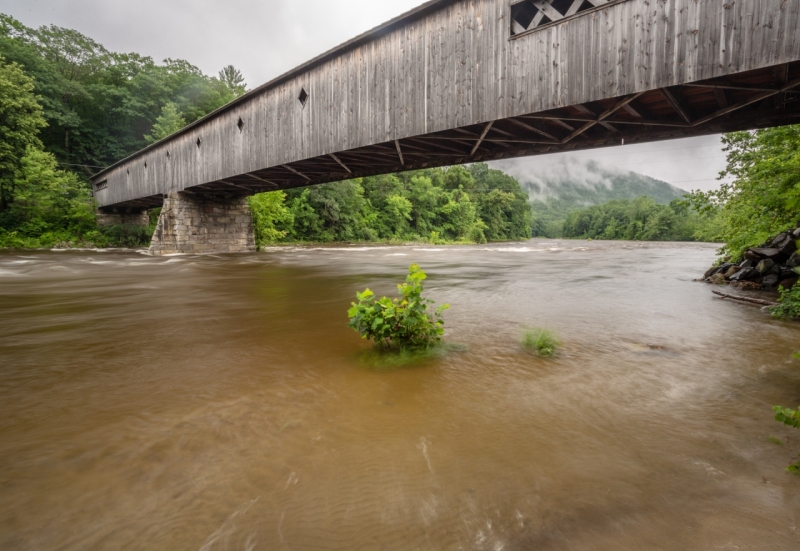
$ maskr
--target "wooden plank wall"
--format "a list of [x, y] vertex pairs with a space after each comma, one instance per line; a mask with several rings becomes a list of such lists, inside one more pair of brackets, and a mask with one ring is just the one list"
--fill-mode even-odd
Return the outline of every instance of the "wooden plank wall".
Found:
[[[512, 39], [510, 37], [510, 0], [461, 0], [442, 7], [272, 87], [188, 131], [100, 175], [96, 181], [108, 180], [108, 187], [96, 193], [101, 206], [185, 188], [260, 169], [348, 149], [498, 119], [771, 66], [800, 59], [800, 0], [630, 0]], [[298, 99], [302, 87], [310, 94], [304, 108]]]

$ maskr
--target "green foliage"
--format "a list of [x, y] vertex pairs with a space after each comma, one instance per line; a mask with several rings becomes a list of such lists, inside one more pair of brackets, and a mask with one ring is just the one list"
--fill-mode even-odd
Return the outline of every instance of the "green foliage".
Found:
[[771, 317], [778, 318], [791, 319], [800, 318], [800, 285], [796, 285], [788, 289], [779, 286], [779, 297], [776, 301], [780, 304], [770, 308]]
[[433, 243], [483, 243], [489, 240], [525, 239], [530, 237], [531, 215], [527, 197], [513, 178], [479, 163], [468, 168], [456, 167], [384, 175], [315, 186], [300, 190], [289, 190], [281, 201], [288, 213], [278, 209], [277, 198], [270, 210], [255, 214], [256, 234], [268, 235], [262, 242], [326, 242], [415, 241]]
[[646, 196], [631, 200], [614, 200], [602, 205], [598, 205], [569, 213], [563, 227], [563, 237], [576, 238], [640, 240], [655, 241], [692, 241], [702, 237], [711, 237], [708, 223], [704, 217], [691, 209], [685, 201], [675, 200], [668, 205], [661, 205]]
[[175, 133], [182, 129], [186, 124], [179, 112], [177, 104], [170, 101], [163, 106], [161, 113], [157, 118], [153, 126], [150, 134], [143, 136], [148, 143], [154, 143]]
[[39, 136], [46, 150], [56, 155], [57, 160], [86, 176], [96, 171], [96, 167], [106, 166], [137, 151], [147, 145], [145, 135], [156, 136], [162, 133], [153, 127], [169, 102], [177, 106], [177, 114], [186, 123], [190, 123], [233, 100], [243, 83], [237, 81], [235, 69], [226, 68], [223, 72], [228, 80], [205, 76], [200, 70], [185, 61], [167, 59], [161, 64], [135, 53], [123, 54], [111, 52], [91, 39], [75, 31], [53, 26], [31, 29], [9, 16], [0, 14], [0, 53], [10, 62], [17, 62], [35, 82], [35, 92], [39, 95], [44, 117], [48, 125]]
[[522, 344], [525, 349], [532, 352], [541, 357], [550, 357], [554, 356], [561, 343], [556, 334], [551, 330], [544, 328], [535, 328], [524, 331], [522, 340]]
[[228, 65], [221, 70], [218, 77], [221, 82], [226, 86], [235, 97], [241, 97], [247, 90], [247, 86], [241, 72], [232, 65]]
[[[774, 406], [775, 415], [775, 420], [788, 426], [796, 428], [800, 428], [800, 408], [797, 410], [793, 410], [779, 406]], [[787, 471], [800, 474], [800, 460], [796, 463], [792, 464], [787, 467]]]
[[257, 194], [248, 199], [252, 214], [255, 233], [255, 239], [257, 247], [261, 248], [279, 241], [287, 236], [288, 230], [282, 228], [291, 228], [294, 222], [293, 213], [284, 205], [286, 194], [281, 191]]
[[59, 169], [54, 155], [30, 145], [20, 163], [20, 170], [15, 181], [14, 191], [8, 206], [0, 215], [0, 248], [46, 248], [58, 246], [139, 246], [148, 244], [154, 228], [121, 226], [106, 228], [98, 227], [95, 218], [93, 201], [88, 186], [81, 181], [76, 174]]
[[776, 414], [775, 420], [788, 426], [800, 429], [800, 410], [793, 410], [779, 406], [775, 406], [774, 410]]
[[360, 333], [364, 339], [372, 339], [379, 346], [390, 349], [412, 350], [429, 348], [439, 343], [444, 332], [442, 312], [450, 307], [446, 304], [439, 307], [431, 315], [428, 311], [429, 305], [434, 302], [422, 297], [423, 282], [427, 277], [424, 271], [416, 264], [411, 264], [405, 283], [397, 285], [402, 297], [393, 299], [385, 297], [376, 300], [373, 292], [367, 289], [357, 295], [358, 303], [353, 303], [348, 312], [350, 320], [348, 326]]
[[727, 155], [727, 166], [720, 177], [733, 176], [733, 183], [723, 183], [719, 190], [707, 192], [694, 192], [691, 197], [696, 208], [708, 211], [718, 211], [721, 221], [721, 236], [726, 244], [720, 251], [721, 255], [739, 259], [746, 249], [759, 246], [775, 235], [794, 226], [797, 221], [800, 204], [800, 125], [792, 125], [747, 132], [736, 132], [725, 135], [723, 141]]
[[0, 213], [4, 212], [12, 202], [18, 186], [17, 181], [23, 171], [23, 159], [30, 148], [41, 147], [38, 137], [39, 130], [46, 126], [41, 107], [35, 97], [33, 80], [23, 72], [22, 68], [16, 63], [7, 63], [0, 55]]

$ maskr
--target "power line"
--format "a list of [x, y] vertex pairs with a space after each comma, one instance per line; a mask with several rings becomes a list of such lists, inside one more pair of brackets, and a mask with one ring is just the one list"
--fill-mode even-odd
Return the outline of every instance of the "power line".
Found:
[[104, 169], [108, 167], [89, 165], [78, 164], [64, 163], [60, 162], [57, 164], [64, 166], [73, 166], [87, 168]]

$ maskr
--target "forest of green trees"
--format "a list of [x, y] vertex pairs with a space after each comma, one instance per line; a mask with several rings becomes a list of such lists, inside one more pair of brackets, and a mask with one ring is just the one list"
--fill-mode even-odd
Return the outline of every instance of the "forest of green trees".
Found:
[[465, 167], [455, 167], [390, 174], [310, 187], [300, 190], [260, 194], [251, 199], [258, 245], [286, 241], [338, 242], [347, 241], [421, 241], [434, 243], [504, 241], [530, 238], [532, 221], [528, 197], [515, 179], [481, 162]]
[[699, 215], [686, 200], [674, 200], [667, 205], [658, 204], [652, 199], [645, 196], [631, 200], [627, 199], [613, 200], [603, 204], [569, 212], [563, 225], [563, 236], [567, 238], [585, 238], [615, 240], [674, 241], [719, 241], [721, 233], [719, 218], [714, 211]]

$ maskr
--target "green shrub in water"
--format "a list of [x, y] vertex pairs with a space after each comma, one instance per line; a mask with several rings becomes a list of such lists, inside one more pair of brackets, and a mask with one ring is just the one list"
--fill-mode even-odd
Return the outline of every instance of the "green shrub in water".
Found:
[[437, 308], [433, 313], [429, 313], [428, 308], [433, 301], [422, 297], [423, 282], [427, 277], [424, 271], [416, 264], [411, 264], [405, 283], [397, 285], [402, 297], [393, 299], [385, 297], [376, 300], [373, 292], [369, 288], [357, 294], [358, 303], [353, 303], [347, 314], [350, 319], [349, 326], [361, 334], [364, 339], [372, 339], [379, 346], [389, 349], [425, 349], [439, 343], [444, 332], [442, 314], [450, 306], [445, 304]]
[[780, 296], [777, 300], [780, 304], [769, 309], [771, 314], [774, 318], [787, 318], [789, 319], [800, 318], [800, 285], [796, 285], [788, 289], [781, 286], [779, 289]]
[[[780, 422], [788, 426], [800, 429], [800, 408], [797, 410], [793, 410], [779, 406], [774, 407], [776, 421]], [[787, 467], [787, 470], [794, 473], [800, 473], [800, 460], [796, 463], [792, 464]]]
[[552, 331], [544, 328], [534, 328], [525, 331], [523, 335], [522, 342], [523, 347], [541, 357], [553, 357], [561, 344], [556, 334]]

